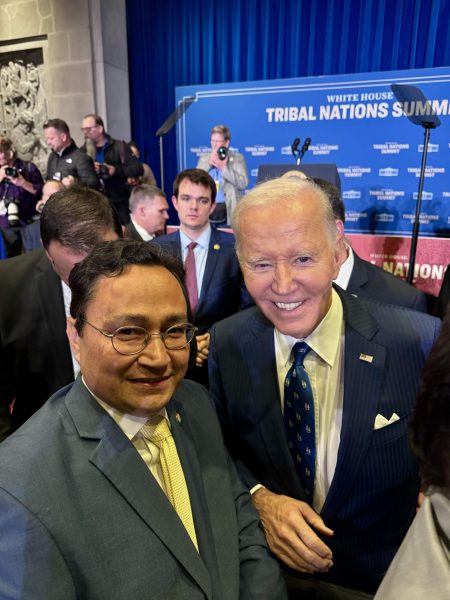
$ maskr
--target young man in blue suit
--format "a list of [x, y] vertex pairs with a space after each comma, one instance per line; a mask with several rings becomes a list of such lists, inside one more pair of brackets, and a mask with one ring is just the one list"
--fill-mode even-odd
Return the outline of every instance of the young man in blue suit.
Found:
[[179, 266], [146, 242], [122, 240], [102, 243], [70, 273], [72, 300], [67, 334], [82, 371], [75, 383], [60, 390], [19, 430], [0, 446], [0, 597], [19, 600], [131, 599], [210, 600], [263, 599], [286, 600], [285, 591], [277, 563], [270, 555], [252, 503], [224, 446], [217, 417], [206, 390], [191, 381], [182, 381], [189, 361], [189, 344], [194, 336]]
[[189, 246], [194, 243], [195, 272], [196, 298], [189, 297], [193, 314], [193, 323], [198, 327], [197, 344], [197, 356], [196, 367], [189, 370], [188, 377], [207, 385], [207, 358], [209, 350], [209, 330], [214, 323], [237, 312], [242, 308], [251, 306], [252, 302], [245, 288], [241, 271], [234, 248], [235, 242], [233, 234], [210, 228], [209, 217], [215, 208], [216, 184], [210, 175], [201, 169], [188, 169], [179, 173], [174, 181], [172, 202], [177, 211], [180, 222], [180, 228], [177, 232], [156, 238], [152, 241], [167, 249], [182, 262], [189, 278], [189, 268], [188, 264]]
[[[270, 546], [285, 568], [291, 593], [313, 586], [316, 592], [329, 583], [374, 593], [414, 516], [420, 486], [416, 464], [408, 445], [408, 424], [418, 385], [420, 370], [438, 332], [440, 321], [420, 312], [353, 297], [332, 284], [344, 258], [342, 222], [335, 220], [327, 196], [313, 183], [278, 179], [256, 186], [237, 206], [234, 224], [238, 254], [248, 290], [258, 306], [218, 323], [211, 332], [210, 385], [228, 447], [237, 462], [241, 476], [251, 491]], [[332, 598], [348, 598], [347, 590], [332, 592]], [[306, 582], [301, 574], [311, 574]]]

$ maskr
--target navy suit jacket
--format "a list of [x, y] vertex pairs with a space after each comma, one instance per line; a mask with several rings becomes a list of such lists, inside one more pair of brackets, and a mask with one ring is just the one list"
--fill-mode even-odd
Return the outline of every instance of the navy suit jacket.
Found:
[[73, 380], [74, 374], [70, 348], [66, 333], [66, 318], [61, 283], [43, 249], [39, 249], [0, 263], [0, 410], [4, 424], [4, 429], [9, 430], [11, 424], [7, 415], [7, 406], [15, 399], [12, 417], [12, 428], [16, 429], [41, 407], [48, 398], [59, 389]]
[[22, 428], [0, 445], [0, 597], [15, 600], [84, 600], [147, 598], [156, 600], [217, 599], [226, 600], [267, 598], [285, 600], [285, 591], [277, 563], [271, 558], [250, 499], [225, 449], [215, 411], [205, 390], [193, 382], [183, 381], [167, 407], [173, 435], [188, 486], [199, 548], [197, 552], [174, 509], [135, 448], [113, 419], [101, 408], [78, 377], [74, 384], [59, 391]]
[[[441, 321], [420, 312], [355, 298], [337, 288], [343, 303], [345, 324], [344, 398], [342, 428], [335, 473], [321, 513], [326, 525], [335, 531], [334, 537], [322, 539], [333, 550], [334, 565], [328, 574], [319, 574], [319, 578], [341, 585], [374, 592], [403, 538], [414, 516], [419, 484], [416, 464], [408, 445], [408, 424], [417, 392], [420, 370], [438, 332]], [[274, 492], [305, 501], [305, 495], [295, 469], [287, 444], [282, 414], [275, 361], [274, 327], [255, 307], [219, 323], [212, 329], [209, 362], [210, 386], [228, 448], [237, 462], [243, 480], [249, 488], [260, 482]], [[389, 419], [394, 412], [400, 417], [398, 421], [381, 429], [373, 430], [377, 413]], [[361, 359], [361, 354], [373, 357], [372, 363]]]
[[[235, 241], [233, 234], [212, 229], [202, 286], [198, 305], [192, 322], [199, 328], [199, 333], [202, 334], [209, 330], [214, 323], [231, 315], [242, 309], [254, 305], [243, 283], [243, 278], [234, 248]], [[181, 260], [181, 247], [179, 231], [156, 238], [151, 241], [169, 250], [171, 254]]]
[[354, 265], [347, 288], [348, 293], [382, 302], [402, 306], [423, 312], [427, 312], [427, 299], [425, 294], [413, 286], [375, 265], [362, 259], [353, 251], [354, 257]]

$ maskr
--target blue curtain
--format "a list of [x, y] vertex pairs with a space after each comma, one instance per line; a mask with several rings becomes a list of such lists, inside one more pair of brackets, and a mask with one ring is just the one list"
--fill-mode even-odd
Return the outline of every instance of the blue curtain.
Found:
[[[174, 92], [176, 86], [188, 85], [418, 68], [424, 68], [450, 65], [450, 0], [162, 0], [127, 0], [127, 14], [131, 102], [133, 135], [159, 179], [159, 153], [156, 132], [175, 107]], [[172, 182], [176, 174], [175, 129], [164, 138], [165, 191], [170, 195]], [[209, 138], [209, 131], [205, 131], [205, 144]]]

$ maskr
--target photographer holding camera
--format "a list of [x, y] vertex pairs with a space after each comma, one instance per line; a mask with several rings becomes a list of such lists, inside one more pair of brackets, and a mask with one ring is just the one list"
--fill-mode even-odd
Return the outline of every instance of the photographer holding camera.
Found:
[[196, 167], [207, 171], [215, 181], [217, 189], [216, 207], [210, 217], [211, 224], [215, 227], [221, 226], [231, 222], [231, 217], [243, 191], [248, 185], [247, 167], [243, 155], [230, 149], [231, 135], [229, 128], [223, 125], [216, 125], [211, 130], [211, 152], [201, 156]]
[[20, 254], [21, 250], [21, 244], [20, 229], [30, 221], [35, 212], [36, 201], [40, 198], [44, 181], [38, 167], [32, 162], [24, 161], [16, 157], [16, 153], [11, 140], [7, 137], [1, 135], [0, 140], [0, 226], [7, 250], [8, 257]]
[[87, 114], [83, 119], [81, 129], [85, 138], [85, 143], [82, 149], [93, 159], [95, 169], [102, 184], [103, 191], [110, 201], [118, 214], [122, 225], [126, 225], [130, 220], [128, 202], [130, 189], [127, 183], [127, 178], [137, 178], [143, 175], [143, 166], [132, 153], [128, 145], [123, 141], [113, 139], [105, 130], [104, 122], [98, 114]]

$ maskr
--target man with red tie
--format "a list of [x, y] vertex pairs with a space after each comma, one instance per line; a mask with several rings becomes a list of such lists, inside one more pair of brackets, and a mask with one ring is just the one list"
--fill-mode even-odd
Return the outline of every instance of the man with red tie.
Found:
[[209, 349], [209, 329], [216, 322], [252, 304], [244, 285], [242, 275], [234, 249], [234, 238], [232, 234], [210, 228], [209, 217], [215, 207], [216, 185], [211, 176], [201, 169], [188, 169], [179, 173], [174, 181], [172, 202], [177, 211], [180, 222], [180, 228], [177, 232], [156, 238], [154, 242], [169, 250], [181, 260], [185, 268], [187, 285], [193, 316], [193, 323], [198, 327], [196, 367], [189, 372], [188, 377], [207, 385], [207, 372], [206, 365]]

